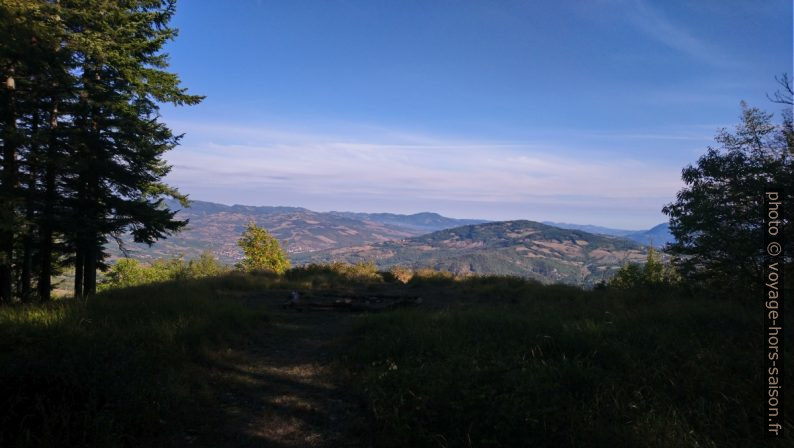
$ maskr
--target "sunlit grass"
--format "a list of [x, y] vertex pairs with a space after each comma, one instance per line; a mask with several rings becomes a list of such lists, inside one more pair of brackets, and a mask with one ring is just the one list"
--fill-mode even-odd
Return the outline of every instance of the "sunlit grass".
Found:
[[21, 325], [43, 327], [55, 325], [63, 321], [67, 316], [71, 308], [63, 306], [59, 303], [52, 306], [44, 307], [27, 305], [15, 307], [6, 307], [0, 308], [0, 325], [7, 328], [8, 326]]

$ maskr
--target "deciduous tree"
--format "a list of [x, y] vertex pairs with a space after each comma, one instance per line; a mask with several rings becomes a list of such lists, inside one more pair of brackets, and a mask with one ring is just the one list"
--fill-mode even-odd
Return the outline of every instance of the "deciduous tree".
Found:
[[775, 185], [784, 188], [786, 196], [782, 200], [786, 206], [784, 218], [788, 258], [792, 256], [791, 245], [794, 240], [794, 150], [792, 146], [790, 112], [784, 115], [782, 124], [775, 124], [772, 114], [742, 103], [740, 121], [733, 132], [723, 129], [716, 137], [717, 147], [710, 147], [697, 163], [683, 169], [682, 178], [686, 186], [678, 192], [676, 201], [664, 207], [663, 212], [670, 217], [670, 230], [677, 240], [666, 249], [673, 255], [681, 273], [691, 280], [722, 288], [741, 288], [762, 282], [762, 263], [764, 254], [762, 210], [764, 188]]
[[290, 263], [285, 253], [277, 239], [270, 234], [266, 229], [262, 228], [251, 222], [247, 227], [237, 244], [243, 249], [244, 257], [239, 267], [249, 271], [258, 270], [271, 271], [277, 273], [282, 273], [290, 267]]

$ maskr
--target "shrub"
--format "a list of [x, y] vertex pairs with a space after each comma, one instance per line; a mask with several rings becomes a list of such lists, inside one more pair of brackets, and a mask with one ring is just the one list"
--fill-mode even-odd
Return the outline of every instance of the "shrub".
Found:
[[338, 263], [334, 265], [339, 270], [348, 278], [362, 280], [382, 280], [376, 266], [371, 260], [367, 262], [362, 262], [354, 264], [344, 264]]
[[154, 281], [151, 277], [151, 269], [143, 265], [138, 260], [127, 258], [119, 260], [113, 265], [103, 281], [99, 286], [100, 290], [115, 287], [127, 287], [149, 283]]
[[330, 280], [359, 281], [372, 281], [381, 282], [382, 278], [373, 262], [367, 262], [352, 264], [337, 262], [323, 264], [310, 264], [290, 269], [285, 274], [288, 279], [293, 280], [298, 280], [311, 278], [314, 283], [321, 283]]
[[664, 263], [659, 255], [653, 248], [649, 248], [647, 256], [646, 263], [642, 266], [636, 263], [629, 263], [623, 266], [609, 282], [609, 286], [621, 289], [626, 289], [642, 287], [649, 287], [670, 286], [678, 283], [680, 279], [674, 268], [668, 263]]
[[412, 277], [408, 283], [412, 285], [419, 285], [431, 283], [443, 283], [452, 281], [456, 278], [455, 274], [447, 271], [441, 271], [430, 268], [421, 268], [414, 271]]
[[409, 282], [414, 276], [414, 272], [412, 269], [401, 266], [392, 266], [387, 273], [390, 280], [399, 282], [404, 284]]
[[118, 260], [111, 268], [99, 286], [100, 291], [116, 288], [122, 288], [175, 280], [195, 279], [219, 275], [228, 271], [227, 267], [223, 265], [209, 252], [204, 251], [197, 259], [186, 262], [180, 257], [156, 260], [151, 265], [147, 266], [134, 259], [127, 258]]
[[190, 260], [187, 266], [188, 276], [191, 278], [201, 278], [205, 277], [216, 276], [226, 272], [228, 269], [222, 264], [209, 252], [205, 250], [198, 259]]
[[284, 272], [290, 267], [290, 263], [283, 249], [277, 239], [270, 234], [266, 229], [262, 228], [251, 222], [248, 225], [238, 242], [238, 246], [242, 248], [244, 253], [244, 258], [238, 266], [242, 269], [248, 271], [260, 270], [274, 272], [280, 274]]

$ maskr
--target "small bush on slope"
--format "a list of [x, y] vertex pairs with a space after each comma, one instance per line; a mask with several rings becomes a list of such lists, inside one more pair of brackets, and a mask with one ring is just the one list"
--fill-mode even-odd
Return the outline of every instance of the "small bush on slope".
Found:
[[122, 288], [175, 280], [197, 279], [221, 275], [229, 271], [229, 268], [223, 265], [209, 252], [205, 252], [197, 259], [186, 261], [178, 257], [165, 260], [156, 260], [150, 265], [145, 265], [134, 259], [126, 258], [120, 259], [112, 266], [99, 285], [99, 290], [106, 290], [116, 288]]

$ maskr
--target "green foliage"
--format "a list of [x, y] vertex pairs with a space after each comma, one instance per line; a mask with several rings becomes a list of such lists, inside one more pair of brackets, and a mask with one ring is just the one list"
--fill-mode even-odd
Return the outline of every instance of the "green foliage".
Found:
[[242, 248], [244, 253], [244, 258], [239, 266], [244, 270], [249, 271], [261, 270], [262, 271], [271, 271], [280, 274], [287, 270], [290, 266], [289, 260], [277, 239], [270, 234], [267, 230], [258, 226], [254, 223], [250, 222], [238, 242], [238, 246]]
[[456, 275], [448, 271], [428, 268], [422, 268], [414, 271], [410, 279], [407, 283], [413, 286], [441, 283], [447, 283], [455, 279]]
[[[742, 104], [741, 120], [733, 133], [723, 130], [716, 136], [717, 148], [709, 148], [694, 166], [687, 166], [681, 174], [686, 186], [678, 193], [676, 201], [662, 209], [670, 218], [670, 230], [677, 240], [668, 248], [682, 274], [690, 280], [706, 284], [713, 288], [736, 289], [762, 283], [762, 265], [764, 253], [762, 220], [760, 214], [763, 204], [763, 192], [765, 187], [776, 185], [785, 189], [785, 196], [779, 199], [785, 204], [794, 204], [794, 142], [790, 111], [784, 118], [782, 125], [775, 124], [770, 113]], [[783, 218], [788, 259], [794, 252], [794, 207], [786, 206]]]
[[312, 288], [346, 289], [353, 285], [373, 283], [381, 283], [383, 278], [372, 261], [353, 264], [335, 262], [323, 264], [311, 264], [292, 268], [286, 271], [284, 277], [291, 282], [305, 282], [305, 286]]
[[367, 262], [362, 262], [353, 264], [339, 263], [334, 263], [330, 264], [330, 268], [339, 273], [344, 277], [355, 280], [360, 280], [381, 281], [382, 279], [380, 274], [374, 262], [369, 261]]
[[180, 257], [164, 260], [157, 260], [147, 266], [134, 259], [127, 258], [118, 260], [111, 268], [99, 286], [99, 290], [137, 286], [146, 284], [176, 280], [195, 279], [220, 275], [228, 271], [228, 268], [219, 263], [215, 257], [209, 252], [203, 252], [199, 258], [187, 262]]
[[105, 280], [99, 285], [100, 289], [119, 288], [141, 285], [158, 281], [155, 277], [153, 268], [142, 265], [138, 260], [126, 258], [117, 261], [111, 268], [107, 274]]
[[636, 263], [628, 263], [621, 268], [607, 284], [611, 287], [622, 289], [649, 287], [650, 288], [675, 285], [681, 280], [674, 266], [668, 263], [664, 263], [661, 257], [653, 248], [649, 248], [645, 265], [640, 265]]
[[228, 271], [228, 268], [220, 263], [210, 251], [203, 251], [198, 259], [190, 260], [187, 265], [188, 278], [199, 278], [217, 276], [222, 274]]

